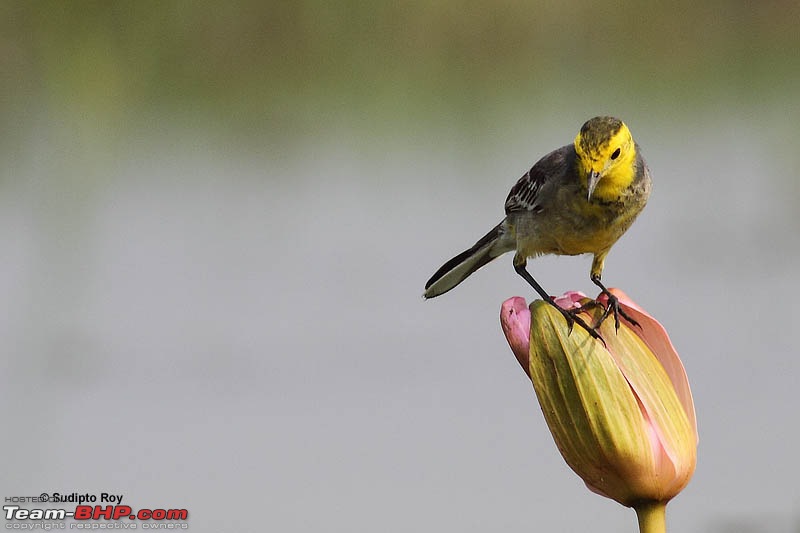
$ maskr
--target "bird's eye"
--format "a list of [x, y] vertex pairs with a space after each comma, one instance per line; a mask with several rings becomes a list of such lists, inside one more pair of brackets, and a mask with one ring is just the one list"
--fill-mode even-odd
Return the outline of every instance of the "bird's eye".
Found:
[[610, 159], [613, 160], [617, 159], [620, 154], [620, 148], [618, 148], [611, 154]]

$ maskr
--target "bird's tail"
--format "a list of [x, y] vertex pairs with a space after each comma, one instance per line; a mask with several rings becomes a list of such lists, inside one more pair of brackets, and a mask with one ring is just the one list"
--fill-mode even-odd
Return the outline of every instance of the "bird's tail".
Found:
[[425, 286], [424, 298], [429, 299], [445, 293], [456, 286], [474, 272], [494, 259], [505, 253], [515, 249], [514, 239], [508, 234], [505, 220], [495, 227], [470, 248], [446, 262], [428, 281]]

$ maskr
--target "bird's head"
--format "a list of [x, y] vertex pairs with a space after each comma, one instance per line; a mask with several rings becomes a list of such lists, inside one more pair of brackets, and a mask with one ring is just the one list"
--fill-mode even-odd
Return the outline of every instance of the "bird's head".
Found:
[[635, 176], [634, 160], [636, 148], [630, 130], [621, 120], [613, 117], [602, 116], [590, 119], [584, 124], [574, 140], [574, 145], [578, 158], [578, 168], [581, 179], [588, 191], [588, 200], [594, 195], [609, 200], [617, 198], [622, 190], [630, 185]]

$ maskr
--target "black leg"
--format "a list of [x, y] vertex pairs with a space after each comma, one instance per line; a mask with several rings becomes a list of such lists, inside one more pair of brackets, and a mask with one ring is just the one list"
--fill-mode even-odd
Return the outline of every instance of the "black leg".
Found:
[[608, 304], [604, 312], [595, 327], [599, 327], [612, 311], [613, 312], [615, 321], [615, 329], [618, 330], [620, 326], [620, 315], [633, 325], [641, 328], [637, 321], [632, 318], [619, 307], [619, 302], [616, 296], [610, 293], [606, 287], [602, 283], [599, 276], [593, 274], [591, 277], [592, 282], [600, 288], [603, 294], [607, 296], [608, 300]]
[[572, 310], [566, 310], [559, 307], [541, 286], [536, 281], [526, 269], [524, 264], [514, 264], [514, 268], [517, 273], [530, 284], [543, 300], [547, 302], [557, 309], [564, 317], [567, 322], [569, 334], [571, 333], [575, 322], [588, 332], [593, 338], [598, 339], [605, 345], [605, 342], [596, 330], [591, 327]]

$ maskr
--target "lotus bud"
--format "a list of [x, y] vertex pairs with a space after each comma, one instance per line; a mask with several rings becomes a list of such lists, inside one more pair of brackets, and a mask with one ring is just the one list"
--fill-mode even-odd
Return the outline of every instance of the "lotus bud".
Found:
[[[696, 418], [688, 381], [684, 368], [664, 328], [622, 292], [612, 289], [626, 315], [637, 321], [638, 327], [623, 319], [617, 332], [611, 319], [598, 329], [605, 342], [594, 339], [580, 327], [570, 331], [563, 316], [549, 303], [537, 299], [528, 308], [521, 297], [510, 298], [501, 307], [501, 324], [514, 354], [531, 379], [545, 419], [558, 448], [567, 463], [584, 481], [590, 490], [637, 510], [641, 523], [663, 523], [664, 506], [687, 485], [695, 469], [697, 442]], [[562, 308], [575, 309], [588, 324], [595, 323], [603, 313], [602, 306], [578, 293], [573, 292], [555, 300]], [[597, 301], [606, 304], [602, 295]]]

